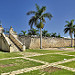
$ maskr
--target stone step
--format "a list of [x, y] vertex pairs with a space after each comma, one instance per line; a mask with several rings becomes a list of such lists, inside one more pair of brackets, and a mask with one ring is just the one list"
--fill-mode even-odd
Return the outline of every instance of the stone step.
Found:
[[20, 51], [18, 47], [13, 43], [9, 37], [6, 37], [9, 42], [11, 45], [11, 50], [10, 48], [11, 51], [9, 52], [15, 52]]

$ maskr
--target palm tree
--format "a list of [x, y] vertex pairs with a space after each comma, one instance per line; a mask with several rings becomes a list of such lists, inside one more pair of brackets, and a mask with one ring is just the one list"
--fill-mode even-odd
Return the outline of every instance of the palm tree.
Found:
[[21, 31], [24, 36], [26, 35], [26, 31], [22, 31], [24, 30]]
[[74, 37], [74, 50], [75, 48], [75, 25], [73, 25], [73, 29]]
[[56, 37], [57, 35], [57, 33], [53, 33], [52, 32], [51, 37]]
[[75, 24], [74, 26], [74, 50], [75, 48]]
[[38, 31], [40, 30], [38, 30], [33, 28], [29, 30], [28, 31], [28, 35], [39, 35]]
[[47, 30], [43, 30], [42, 32], [42, 36], [46, 37], [48, 31]]
[[47, 37], [51, 37], [51, 33], [47, 33], [46, 36]]
[[50, 13], [44, 13], [46, 10], [46, 6], [42, 6], [42, 8], [40, 8], [36, 3], [36, 11], [29, 11], [27, 14], [27, 15], [34, 14], [34, 17], [33, 15], [29, 21], [29, 25], [31, 26], [31, 29], [34, 24], [38, 29], [39, 27], [40, 31], [40, 49], [42, 49], [42, 30], [41, 29], [43, 29], [44, 25], [45, 21], [46, 23], [45, 18], [49, 18], [47, 19], [51, 20], [52, 16]]
[[47, 30], [43, 30], [42, 32], [42, 36], [46, 37], [50, 37], [51, 33], [47, 33], [49, 32]]
[[69, 21], [71, 22], [67, 21], [66, 20], [67, 25], [65, 25], [64, 33], [70, 32], [69, 33], [69, 34], [71, 38], [71, 48], [72, 46], [72, 38], [73, 28], [73, 24], [74, 20]]
[[59, 32], [57, 36], [59, 38], [61, 38], [61, 36]]

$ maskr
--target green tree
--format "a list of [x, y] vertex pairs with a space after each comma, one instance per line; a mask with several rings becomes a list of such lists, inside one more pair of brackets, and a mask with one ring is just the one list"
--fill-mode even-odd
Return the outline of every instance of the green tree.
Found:
[[46, 37], [46, 36], [48, 32], [47, 30], [43, 30], [42, 32], [42, 36]]
[[38, 30], [33, 28], [29, 30], [28, 31], [28, 35], [39, 35], [38, 31], [40, 30]]
[[46, 37], [50, 37], [51, 35], [51, 33], [47, 33], [46, 36]]
[[61, 36], [59, 32], [57, 36], [59, 38], [61, 38]]
[[74, 28], [73, 32], [74, 30], [74, 50], [75, 48], [75, 25], [73, 26]]
[[52, 33], [51, 36], [52, 37], [56, 37], [57, 36], [56, 33]]
[[42, 6], [42, 8], [40, 8], [36, 3], [36, 11], [29, 11], [27, 14], [27, 15], [34, 14], [34, 17], [33, 15], [29, 21], [29, 25], [31, 26], [31, 29], [34, 24], [38, 29], [39, 27], [40, 31], [40, 49], [42, 49], [42, 30], [41, 29], [43, 29], [44, 25], [45, 21], [46, 23], [45, 18], [49, 18], [47, 19], [51, 20], [52, 16], [50, 13], [44, 13], [46, 10], [46, 6]]
[[42, 36], [46, 37], [50, 37], [51, 34], [50, 33], [49, 34], [47, 30], [43, 30], [42, 32]]
[[24, 30], [20, 31], [23, 33], [21, 34], [25, 36], [26, 35], [26, 31], [22, 31]]
[[69, 34], [71, 38], [71, 48], [72, 46], [72, 38], [73, 28], [73, 24], [74, 20], [69, 21], [71, 22], [67, 21], [66, 20], [67, 25], [65, 25], [64, 33], [70, 32], [69, 33]]
[[75, 48], [75, 25], [73, 25], [73, 26], [72, 30], [73, 28], [74, 38], [74, 50]]

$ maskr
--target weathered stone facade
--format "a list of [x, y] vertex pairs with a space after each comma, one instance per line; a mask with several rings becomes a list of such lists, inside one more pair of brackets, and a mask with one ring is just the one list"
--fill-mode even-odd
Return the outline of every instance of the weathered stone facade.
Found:
[[5, 51], [12, 52], [25, 51], [25, 45], [20, 42], [17, 38], [17, 34], [15, 34], [15, 31], [14, 33], [12, 26], [9, 31], [9, 35], [7, 37], [3, 32], [3, 28], [4, 27], [0, 26], [0, 50]]
[[[63, 38], [51, 38], [46, 37], [42, 38], [42, 47], [45, 48], [59, 47], [64, 47], [71, 46], [71, 39]], [[26, 42], [25, 43], [26, 48], [32, 49], [36, 48], [40, 48], [40, 38], [36, 37], [29, 37], [19, 36], [18, 38], [22, 43]], [[74, 43], [74, 40], [73, 41]]]

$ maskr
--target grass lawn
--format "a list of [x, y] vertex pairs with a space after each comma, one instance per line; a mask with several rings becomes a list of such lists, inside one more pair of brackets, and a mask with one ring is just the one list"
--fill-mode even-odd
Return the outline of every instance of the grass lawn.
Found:
[[32, 52], [43, 53], [55, 53], [62, 52], [66, 52], [64, 51], [60, 50], [62, 51], [58, 50], [39, 50], [27, 49], [26, 52]]
[[5, 58], [15, 57], [19, 57], [23, 55], [19, 55], [19, 52], [13, 53], [4, 52], [0, 52], [0, 59]]
[[[32, 61], [26, 60], [21, 58], [17, 58], [15, 59], [10, 59], [4, 60], [0, 60], [0, 73], [4, 73], [13, 71], [25, 68], [28, 68], [38, 66], [43, 65], [43, 64]], [[66, 70], [62, 69], [54, 68], [49, 67], [49, 68], [38, 70], [31, 71], [26, 73], [20, 74], [18, 75], [75, 75], [75, 72], [73, 72]], [[29, 58], [38, 60], [45, 61], [51, 63], [64, 60], [65, 59], [70, 59], [75, 57], [73, 56], [69, 56], [57, 54], [49, 54], [45, 55], [37, 56], [29, 57]], [[44, 53], [54, 53], [63, 52], [66, 54], [71, 55], [75, 55], [75, 52], [63, 51], [61, 50], [62, 51], [58, 50], [36, 50], [30, 49], [28, 50], [27, 48], [26, 52], [32, 52], [41, 53], [39, 54]], [[4, 52], [0, 52], [0, 59], [5, 58], [15, 57], [19, 57], [24, 56], [19, 53], [21, 52], [12, 53]], [[69, 67], [74, 68], [75, 68], [75, 61], [71, 61], [73, 62], [68, 62], [63, 64], [59, 64], [62, 65]], [[24, 51], [23, 53], [25, 53]], [[68, 52], [66, 53], [64, 52]]]
[[73, 47], [64, 47], [67, 48], [75, 48]]
[[66, 52], [68, 53], [64, 53], [62, 54], [74, 55], [75, 55], [75, 52]]
[[39, 56], [29, 57], [30, 58], [40, 60], [45, 61], [51, 63], [59, 61], [66, 59], [70, 59], [75, 57], [71, 56], [69, 56], [56, 54], [46, 54], [48, 55], [43, 55]]
[[0, 63], [0, 73], [9, 72], [20, 69], [31, 67], [43, 65], [43, 64], [31, 61], [20, 58], [16, 59], [12, 59], [8, 60], [1, 60]]
[[62, 70], [58, 70], [51, 72], [49, 72], [41, 70], [30, 71], [30, 72], [19, 74], [17, 75], [75, 75], [75, 73], [67, 70], [61, 69]]
[[72, 62], [69, 62], [61, 64], [61, 65], [66, 66], [71, 68], [75, 68], [75, 61], [70, 61]]

